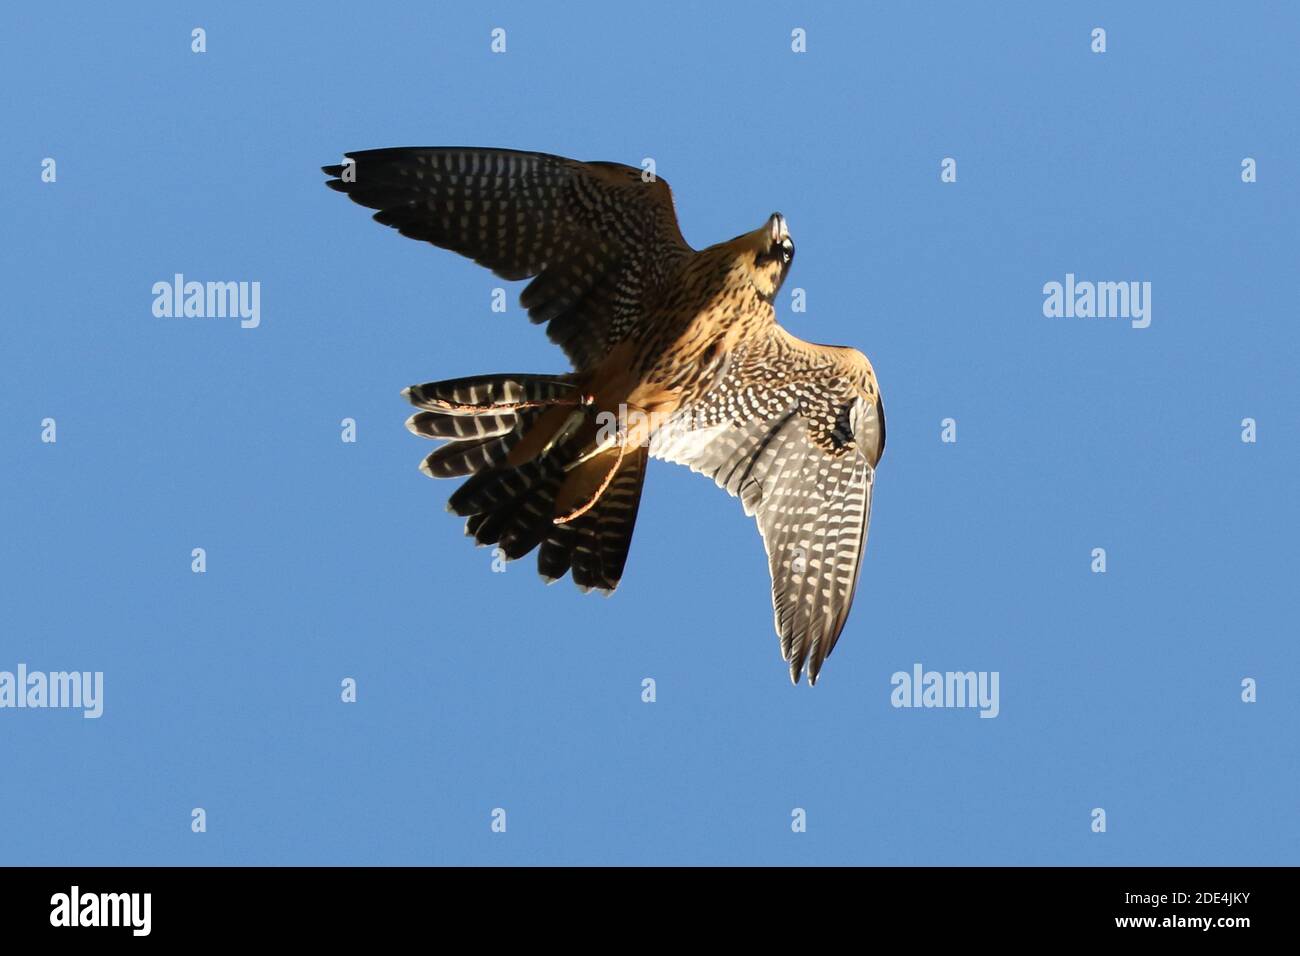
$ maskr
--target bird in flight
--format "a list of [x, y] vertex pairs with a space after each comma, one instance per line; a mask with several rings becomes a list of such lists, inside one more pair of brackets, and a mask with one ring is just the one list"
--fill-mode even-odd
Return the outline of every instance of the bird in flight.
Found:
[[483, 375], [411, 386], [402, 393], [420, 410], [406, 422], [412, 433], [445, 442], [425, 458], [420, 469], [432, 478], [467, 477], [448, 502], [448, 510], [467, 518], [466, 534], [516, 560], [537, 548], [539, 573], [550, 583], [569, 572], [578, 587], [613, 592], [625, 568], [649, 456], [682, 464], [713, 479], [755, 517], [769, 558], [775, 626], [793, 683], [805, 669], [814, 684], [847, 619], [864, 556], [875, 472], [886, 441], [883, 407], [872, 365], [857, 349], [806, 343], [777, 324], [774, 303], [793, 261], [794, 247], [784, 217], [775, 213], [758, 229], [697, 252], [682, 237], [668, 183], [637, 168], [500, 148], [382, 148], [348, 153], [343, 164], [323, 167], [329, 187], [376, 211], [373, 218], [407, 236], [467, 256], [507, 280], [530, 279], [520, 303], [571, 360], [571, 373]]

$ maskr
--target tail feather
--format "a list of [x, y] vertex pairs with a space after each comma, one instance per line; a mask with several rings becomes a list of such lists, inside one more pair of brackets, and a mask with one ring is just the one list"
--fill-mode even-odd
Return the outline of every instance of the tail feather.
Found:
[[508, 559], [513, 560], [522, 557], [540, 544], [553, 522], [555, 497], [563, 475], [562, 470], [558, 469], [559, 473], [536, 488], [534, 493], [520, 498], [510, 513], [510, 519], [502, 534], [499, 544]]
[[538, 486], [546, 481], [550, 463], [541, 458], [517, 467], [492, 467], [476, 472], [452, 494], [448, 502], [448, 510], [465, 517], [482, 512], [503, 509], [529, 494]]
[[[480, 529], [490, 515], [487, 513], [483, 513], [471, 516], [466, 520], [465, 533], [467, 537], [477, 538]], [[485, 544], [490, 542], [478, 541], [477, 544]]]
[[576, 534], [576, 526], [572, 524], [554, 525], [546, 530], [538, 550], [538, 567], [539, 573], [547, 583], [552, 583], [562, 577], [570, 571], [573, 553], [573, 545]]
[[501, 412], [516, 408], [558, 401], [576, 396], [576, 389], [567, 376], [555, 376], [528, 374], [500, 374], [476, 376], [412, 386], [403, 392], [409, 401], [418, 407], [449, 414], [475, 415], [481, 412]]
[[504, 437], [494, 437], [478, 440], [449, 442], [426, 456], [420, 467], [426, 475], [437, 478], [460, 477], [480, 473], [501, 463], [506, 459], [511, 443]]
[[594, 510], [598, 544], [603, 576], [611, 589], [621, 579], [626, 563], [639, 507], [649, 449], [643, 446], [628, 452], [618, 473]]
[[[420, 469], [432, 477], [468, 477], [448, 500], [448, 510], [466, 518], [465, 533], [479, 544], [497, 545], [511, 561], [538, 549], [538, 570], [548, 582], [569, 573], [580, 588], [611, 592], [621, 580], [631, 542], [648, 456], [645, 446], [627, 451], [591, 507], [567, 523], [554, 523], [564, 509], [557, 499], [573, 497], [572, 480], [583, 474], [583, 466], [571, 471], [566, 465], [575, 461], [590, 437], [590, 428], [568, 433], [561, 427], [572, 411], [558, 406], [576, 405], [577, 391], [569, 376], [488, 375], [413, 386], [404, 393], [412, 403], [425, 410], [408, 419], [408, 429], [424, 437], [448, 440], [425, 459]], [[515, 462], [511, 450], [525, 453], [526, 460]]]
[[406, 423], [408, 429], [413, 433], [424, 437], [457, 441], [495, 437], [507, 434], [514, 429], [517, 423], [517, 417], [514, 413], [498, 414], [464, 415], [433, 411], [421, 411], [411, 416]]
[[502, 532], [509, 518], [508, 511], [486, 512], [481, 516], [483, 520], [478, 524], [474, 537], [479, 545], [494, 545], [498, 544]]
[[602, 572], [595, 525], [597, 519], [589, 512], [581, 518], [573, 544], [571, 563], [571, 575], [575, 584], [585, 592], [594, 589], [611, 590]]

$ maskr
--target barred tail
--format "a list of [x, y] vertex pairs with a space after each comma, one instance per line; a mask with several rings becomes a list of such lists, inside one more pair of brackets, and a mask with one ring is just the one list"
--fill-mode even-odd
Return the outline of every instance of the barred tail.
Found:
[[465, 532], [480, 545], [496, 545], [512, 561], [538, 548], [538, 568], [547, 584], [569, 572], [580, 589], [613, 592], [622, 577], [633, 533], [648, 456], [646, 447], [602, 453], [576, 465], [595, 428], [583, 418], [581, 394], [568, 376], [516, 375], [505, 374], [473, 377], [410, 387], [403, 394], [421, 409], [406, 422], [413, 434], [447, 441], [424, 459], [420, 469], [431, 477], [469, 477], [448, 500], [448, 510], [467, 518]]

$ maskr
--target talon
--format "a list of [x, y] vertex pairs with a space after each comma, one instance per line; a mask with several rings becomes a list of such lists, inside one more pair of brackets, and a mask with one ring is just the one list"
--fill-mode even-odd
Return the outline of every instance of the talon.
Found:
[[540, 455], [544, 456], [550, 453], [552, 449], [572, 435], [585, 419], [585, 412], [576, 410], [570, 414], [561, 427], [547, 442], [541, 450]]
[[[621, 430], [604, 441], [595, 445], [590, 449], [579, 456], [576, 460], [565, 466], [565, 472], [570, 471], [615, 446], [621, 449], [626, 445], [626, 433]], [[623, 455], [620, 451], [620, 461]]]

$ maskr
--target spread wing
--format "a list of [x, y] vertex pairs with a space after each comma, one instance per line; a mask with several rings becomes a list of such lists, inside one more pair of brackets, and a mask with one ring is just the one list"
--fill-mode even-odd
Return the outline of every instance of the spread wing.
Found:
[[705, 400], [681, 411], [652, 439], [652, 455], [683, 464], [708, 476], [731, 495], [739, 497], [747, 514], [755, 516], [769, 559], [775, 627], [794, 683], [806, 665], [810, 683], [815, 683], [847, 620], [865, 550], [876, 466], [884, 449], [884, 416], [874, 375], [866, 358], [854, 350], [811, 345], [775, 327], [769, 337], [740, 348]]
[[331, 178], [326, 185], [377, 211], [373, 218], [411, 238], [423, 240], [471, 258], [507, 280], [533, 279], [520, 298], [534, 323], [548, 323], [548, 336], [563, 348], [577, 369], [589, 368], [630, 330], [644, 310], [641, 305], [670, 279], [680, 259], [693, 252], [680, 233], [668, 184], [662, 179], [643, 180], [641, 169], [610, 163], [585, 163], [546, 154], [499, 149], [408, 147], [350, 152], [346, 164], [322, 167]]

